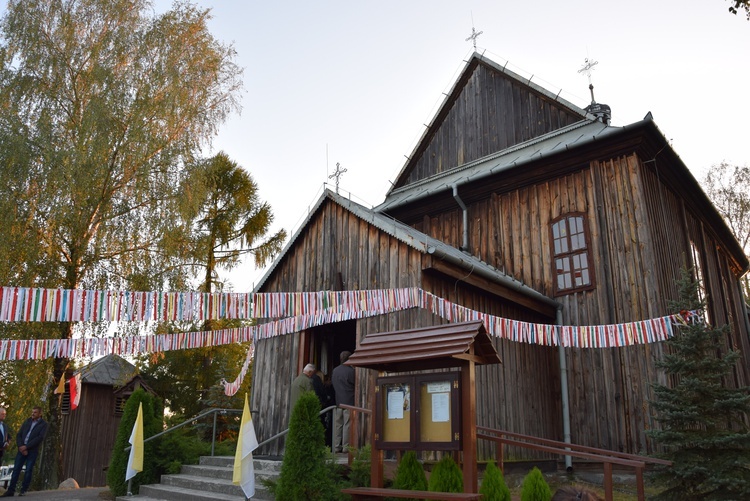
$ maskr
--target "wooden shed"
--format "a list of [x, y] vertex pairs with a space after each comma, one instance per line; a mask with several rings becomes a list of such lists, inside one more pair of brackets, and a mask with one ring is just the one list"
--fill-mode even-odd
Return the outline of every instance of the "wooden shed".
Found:
[[109, 354], [72, 373], [81, 375], [81, 394], [78, 408], [70, 410], [69, 382], [67, 385], [62, 404], [63, 478], [74, 478], [81, 487], [98, 487], [107, 485], [106, 474], [124, 407], [129, 396], [140, 387], [153, 394], [152, 390], [144, 383], [135, 366], [117, 355]]
[[[732, 233], [648, 112], [642, 121], [620, 127], [611, 126], [608, 106], [594, 103], [582, 109], [479, 54], [473, 54], [379, 207], [368, 208], [326, 190], [255, 289], [259, 292], [384, 289], [416, 287], [470, 309], [515, 320], [577, 326], [627, 323], [668, 315], [668, 302], [677, 298], [676, 280], [682, 268], [692, 268], [708, 303], [707, 314], [713, 324], [733, 327], [724, 344], [742, 353], [729, 384], [750, 385], [750, 323], [739, 280], [748, 272], [748, 260]], [[633, 453], [650, 453], [655, 448], [644, 432], [658, 425], [649, 404], [652, 383], [667, 381], [653, 363], [664, 352], [663, 342], [616, 348], [566, 348], [561, 356], [556, 348], [492, 338], [503, 364], [477, 368], [477, 420], [480, 425], [562, 441], [561, 367], [567, 367], [571, 440], [579, 444]], [[252, 407], [263, 411], [255, 424], [261, 438], [282, 431], [288, 423], [289, 385], [307, 361], [315, 363], [328, 373], [342, 350], [353, 351], [367, 334], [439, 325], [445, 320], [419, 309], [323, 326], [257, 342]], [[372, 384], [358, 368], [356, 405], [367, 407]], [[279, 453], [284, 444], [276, 443], [263, 452]]]

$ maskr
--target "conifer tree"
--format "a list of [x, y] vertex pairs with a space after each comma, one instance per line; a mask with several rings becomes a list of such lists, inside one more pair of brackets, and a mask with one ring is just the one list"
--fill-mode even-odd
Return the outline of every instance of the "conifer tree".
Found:
[[552, 493], [550, 488], [538, 467], [534, 467], [524, 478], [522, 484], [521, 497], [521, 501], [550, 501], [552, 497]]
[[[124, 450], [130, 445], [129, 440], [138, 414], [139, 404], [143, 403], [143, 412], [144, 440], [163, 431], [163, 409], [160, 402], [156, 398], [139, 388], [131, 394], [126, 403], [120, 423], [109, 466], [107, 473], [107, 483], [114, 496], [124, 496], [127, 492], [126, 469], [130, 453]], [[152, 440], [144, 444], [144, 454], [143, 471], [133, 477], [131, 488], [133, 493], [138, 493], [140, 485], [157, 482], [156, 461], [156, 452], [158, 448], [156, 441]]]
[[676, 335], [667, 341], [668, 353], [657, 363], [657, 367], [664, 370], [673, 385], [654, 385], [655, 400], [651, 402], [662, 429], [649, 430], [648, 435], [667, 450], [661, 457], [673, 461], [672, 467], [661, 468], [655, 477], [665, 488], [658, 499], [750, 499], [750, 435], [748, 427], [750, 412], [750, 388], [733, 388], [728, 383], [740, 354], [726, 347], [730, 326], [715, 327], [705, 324], [700, 314], [692, 315], [688, 312], [703, 312], [704, 305], [700, 302], [698, 284], [692, 280], [688, 270], [683, 270], [678, 284], [680, 293], [679, 300], [671, 305], [674, 311], [680, 311], [686, 320], [680, 324]]
[[428, 484], [429, 491], [438, 492], [452, 492], [456, 493], [463, 492], [463, 478], [461, 470], [450, 455], [446, 455], [436, 464], [430, 476]]
[[485, 497], [481, 498], [485, 501], [511, 501], [511, 496], [510, 491], [505, 481], [502, 471], [497, 467], [493, 461], [489, 461], [485, 470], [479, 492]]
[[278, 484], [274, 490], [275, 498], [280, 501], [299, 501], [336, 499], [336, 488], [326, 467], [325, 431], [318, 415], [321, 409], [317, 396], [312, 392], [305, 392], [298, 400], [292, 412], [285, 452]]
[[427, 479], [423, 467], [419, 462], [414, 451], [409, 451], [404, 454], [401, 459], [397, 468], [392, 488], [396, 489], [411, 490], [417, 490], [426, 491], [428, 487]]

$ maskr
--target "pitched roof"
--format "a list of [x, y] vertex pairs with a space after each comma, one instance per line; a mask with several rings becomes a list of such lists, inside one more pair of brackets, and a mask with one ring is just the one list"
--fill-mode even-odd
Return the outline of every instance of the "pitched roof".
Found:
[[471, 322], [457, 323], [382, 333], [371, 333], [364, 338], [345, 364], [353, 366], [391, 372], [457, 367], [468, 361], [473, 361], [479, 365], [501, 363], [499, 356], [481, 320]]
[[253, 291], [259, 292], [268, 278], [272, 275], [276, 268], [293, 246], [296, 241], [305, 230], [311, 219], [328, 199], [346, 209], [357, 217], [400, 241], [425, 254], [430, 254], [449, 261], [455, 265], [481, 275], [489, 279], [553, 307], [557, 307], [557, 302], [475, 257], [415, 229], [388, 216], [354, 202], [326, 189], [309, 213], [304, 222], [291, 238], [280, 254], [265, 273]]
[[431, 177], [390, 191], [384, 202], [374, 209], [378, 212], [387, 212], [392, 209], [429, 196], [442, 191], [450, 190], [453, 186], [478, 181], [508, 170], [521, 167], [525, 164], [599, 140], [617, 133], [620, 128], [608, 126], [601, 122], [585, 120], [549, 133]]
[[565, 99], [543, 87], [531, 81], [531, 78], [525, 78], [476, 52], [467, 60], [463, 69], [432, 119], [426, 127], [422, 135], [397, 176], [395, 181], [386, 196], [390, 196], [391, 192], [396, 190], [400, 184], [399, 180], [413, 168], [434, 135], [448, 115], [455, 103], [461, 98], [462, 92], [467, 85], [478, 66], [482, 65], [492, 71], [502, 75], [508, 80], [517, 84], [541, 97], [548, 102], [553, 103], [556, 108], [563, 110], [568, 114], [574, 117], [578, 116], [582, 120], [596, 120], [595, 116]]
[[74, 373], [82, 373], [82, 382], [92, 384], [98, 384], [116, 386], [122, 386], [126, 384], [139, 374], [138, 369], [126, 360], [119, 356], [114, 354], [110, 354], [92, 362]]

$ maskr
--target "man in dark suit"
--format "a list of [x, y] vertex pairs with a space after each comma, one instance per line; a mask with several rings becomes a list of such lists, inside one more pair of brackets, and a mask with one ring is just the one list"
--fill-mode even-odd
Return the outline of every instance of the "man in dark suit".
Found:
[[4, 407], [0, 407], [0, 465], [2, 462], [4, 452], [8, 447], [10, 442], [10, 438], [12, 435], [10, 428], [6, 425], [5, 420], [7, 412]]
[[20, 473], [24, 465], [26, 468], [19, 496], [24, 496], [30, 485], [34, 466], [36, 460], [47, 430], [47, 422], [42, 419], [42, 409], [39, 407], [34, 407], [32, 411], [31, 417], [24, 422], [19, 431], [16, 438], [18, 449], [10, 482], [7, 490], [1, 497], [13, 497]]

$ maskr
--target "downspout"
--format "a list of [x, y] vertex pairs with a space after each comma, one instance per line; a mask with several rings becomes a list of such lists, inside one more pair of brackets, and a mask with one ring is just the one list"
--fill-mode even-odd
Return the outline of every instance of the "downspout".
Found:
[[452, 184], [453, 197], [456, 201], [462, 210], [462, 245], [460, 250], [467, 252], [469, 247], [468, 242], [468, 211], [466, 206], [459, 196], [458, 193], [458, 183]]
[[[562, 404], [563, 436], [565, 444], [571, 444], [570, 420], [569, 401], [567, 373], [567, 366], [565, 350], [562, 344], [562, 340], [558, 338], [558, 349], [560, 372], [561, 398]], [[572, 457], [566, 454], [565, 459], [566, 470], [569, 474], [573, 470], [572, 465]], [[556, 312], [556, 325], [562, 325], [562, 308], [560, 305]]]

